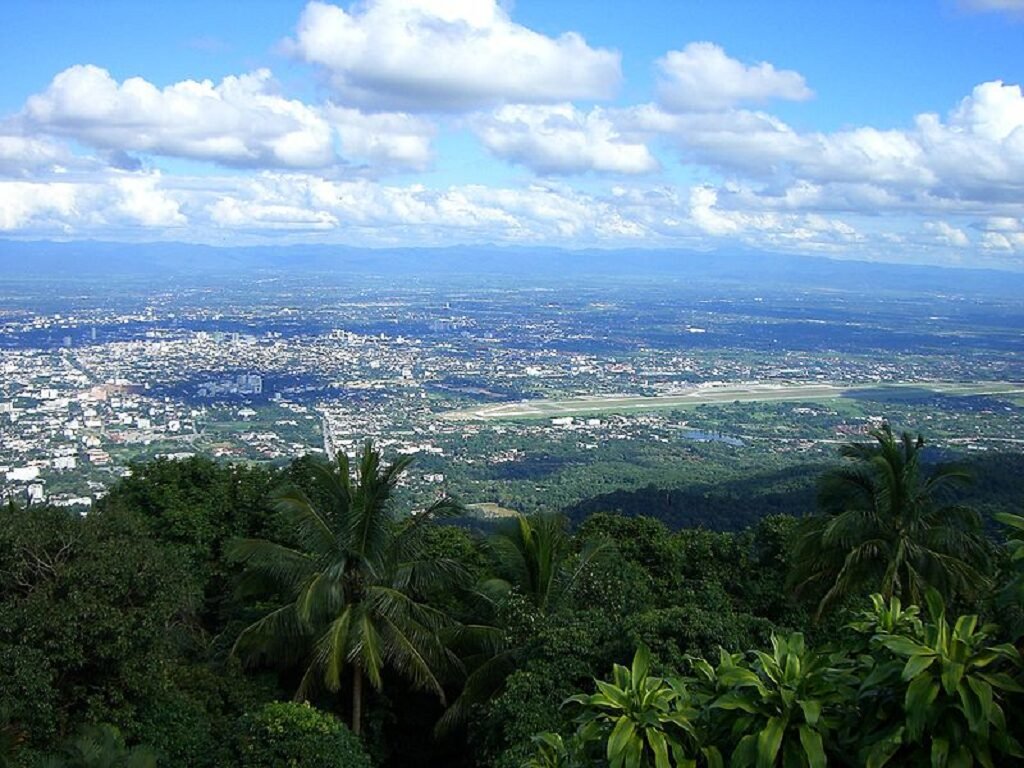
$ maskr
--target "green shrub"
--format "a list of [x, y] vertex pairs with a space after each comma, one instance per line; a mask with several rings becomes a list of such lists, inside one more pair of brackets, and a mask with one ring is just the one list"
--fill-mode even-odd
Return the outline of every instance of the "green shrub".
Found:
[[372, 768], [372, 764], [358, 738], [337, 718], [305, 704], [290, 702], [273, 702], [252, 713], [248, 713], [239, 720], [238, 748], [240, 768]]

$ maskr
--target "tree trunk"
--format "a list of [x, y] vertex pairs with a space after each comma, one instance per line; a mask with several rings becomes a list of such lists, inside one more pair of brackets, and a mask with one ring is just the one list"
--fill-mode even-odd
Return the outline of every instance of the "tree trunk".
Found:
[[361, 671], [357, 666], [353, 666], [352, 708], [352, 721], [351, 730], [358, 737], [361, 733], [362, 701], [362, 675]]

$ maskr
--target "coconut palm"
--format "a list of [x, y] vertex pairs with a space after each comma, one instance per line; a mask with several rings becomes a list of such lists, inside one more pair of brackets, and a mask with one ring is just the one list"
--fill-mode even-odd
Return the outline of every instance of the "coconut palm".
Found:
[[462, 510], [459, 504], [446, 496], [424, 511], [398, 520], [389, 503], [396, 485], [412, 459], [404, 456], [385, 466], [370, 440], [366, 442], [354, 473], [345, 454], [340, 452], [333, 462], [313, 462], [310, 495], [293, 486], [275, 494], [275, 511], [292, 535], [291, 543], [251, 539], [232, 542], [231, 555], [247, 567], [245, 587], [274, 588], [279, 604], [242, 632], [233, 650], [249, 662], [301, 662], [306, 667], [294, 698], [304, 700], [315, 685], [322, 683], [329, 691], [339, 691], [346, 669], [351, 682], [352, 730], [359, 735], [361, 727], [364, 677], [376, 690], [381, 690], [385, 668], [391, 668], [420, 689], [433, 691], [444, 702], [440, 673], [454, 659], [442, 641], [442, 632], [452, 625], [446, 616], [423, 599], [423, 595], [454, 577], [459, 566], [449, 560], [425, 560], [420, 534], [424, 522]]
[[[563, 516], [551, 514], [516, 515], [499, 525], [486, 542], [492, 575], [477, 585], [478, 594], [483, 603], [482, 611], [497, 609], [511, 595], [524, 601], [528, 610], [541, 617], [553, 612], [568, 598], [573, 587], [609, 550], [606, 542], [590, 542], [577, 554], [572, 554], [572, 541], [567, 529], [567, 521]], [[466, 664], [471, 670], [458, 697], [439, 722], [437, 731], [443, 733], [466, 718], [472, 706], [487, 701], [500, 691], [508, 676], [522, 663], [525, 647], [509, 628], [478, 626], [463, 634]]]
[[550, 514], [537, 514], [532, 516], [517, 515], [503, 523], [487, 541], [486, 548], [490, 554], [493, 577], [480, 584], [481, 591], [493, 598], [502, 596], [514, 590], [527, 599], [539, 613], [545, 614], [563, 600], [584, 571], [606, 549], [604, 544], [588, 545], [576, 561], [570, 561], [571, 539], [566, 528], [567, 522], [563, 516]]
[[950, 487], [969, 481], [969, 474], [954, 465], [937, 465], [928, 472], [922, 465], [923, 438], [905, 432], [897, 440], [888, 424], [869, 432], [874, 442], [847, 444], [839, 450], [846, 462], [822, 478], [819, 493], [820, 514], [804, 520], [797, 538], [791, 587], [819, 595], [818, 616], [835, 602], [852, 593], [879, 592], [886, 599], [896, 595], [911, 603], [920, 604], [929, 585], [947, 597], [972, 593], [987, 582], [983, 573], [987, 552], [978, 514], [963, 506], [943, 502]]

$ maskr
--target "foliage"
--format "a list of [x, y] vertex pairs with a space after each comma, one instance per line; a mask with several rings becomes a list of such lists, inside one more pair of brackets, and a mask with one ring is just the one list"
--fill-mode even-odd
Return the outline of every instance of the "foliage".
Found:
[[772, 652], [753, 651], [750, 660], [721, 651], [719, 662], [712, 675], [706, 662], [697, 662], [715, 682], [720, 693], [710, 707], [730, 713], [727, 719], [729, 739], [737, 739], [730, 763], [737, 768], [756, 765], [760, 768], [777, 765], [819, 767], [826, 765], [826, 747], [839, 724], [843, 707], [852, 697], [856, 682], [843, 655], [816, 652], [806, 647], [803, 634], [795, 633], [788, 636], [772, 636]]
[[239, 720], [237, 742], [239, 768], [371, 768], [371, 762], [356, 736], [339, 720], [306, 704], [290, 702], [273, 702], [252, 713], [246, 714]]
[[662, 768], [691, 765], [700, 754], [712, 767], [721, 765], [721, 755], [715, 747], [704, 747], [695, 722], [698, 715], [680, 682], [650, 675], [650, 653], [642, 645], [635, 654], [631, 668], [614, 665], [612, 682], [596, 681], [598, 691], [591, 695], [580, 694], [567, 700], [581, 707], [579, 734], [583, 743], [598, 739], [606, 744], [605, 755], [611, 768], [643, 768], [647, 766]]
[[760, 768], [849, 764], [880, 768], [885, 765], [942, 766], [1005, 765], [1024, 758], [1010, 716], [1024, 704], [1024, 687], [1020, 682], [1024, 659], [1013, 645], [991, 645], [994, 626], [979, 627], [977, 616], [965, 615], [950, 623], [938, 592], [927, 592], [928, 620], [922, 620], [918, 606], [904, 607], [899, 599], [872, 595], [872, 609], [859, 614], [839, 647], [817, 651], [808, 648], [801, 633], [773, 636], [770, 650], [735, 654], [720, 649], [716, 666], [699, 657], [688, 660], [688, 677], [649, 678], [647, 648], [638, 650], [632, 670], [616, 666], [612, 682], [597, 682], [597, 692], [570, 697], [566, 703], [585, 707], [571, 741], [550, 733], [537, 738], [531, 765], [604, 765], [594, 751], [595, 745], [611, 766], [690, 765], [700, 758], [714, 765], [720, 754], [729, 756], [730, 766]]
[[[1007, 725], [1004, 703], [1010, 695], [1024, 694], [1024, 687], [1004, 670], [1018, 673], [1024, 664], [1020, 654], [1012, 645], [989, 645], [995, 626], [978, 626], [978, 616], [963, 615], [950, 625], [941, 596], [933, 589], [926, 594], [930, 621], [922, 624], [914, 614], [899, 615], [899, 604], [893, 601], [887, 609], [876, 596], [875, 607], [879, 617], [875, 627], [874, 646], [881, 646], [882, 656], [862, 684], [861, 698], [866, 712], [874, 708], [874, 722], [889, 721], [877, 734], [865, 728], [860, 739], [870, 742], [860, 750], [864, 760], [870, 766], [918, 764], [937, 766], [993, 766], [996, 752], [1001, 760], [1024, 757], [1024, 751]], [[890, 712], [877, 712], [886, 699], [873, 695], [871, 688], [884, 682], [891, 684], [902, 699], [902, 717], [893, 719]]]
[[566, 530], [566, 520], [560, 516], [540, 514], [531, 516], [517, 515], [506, 522], [487, 540], [487, 549], [491, 554], [494, 577], [487, 579], [480, 584], [481, 591], [488, 595], [498, 597], [514, 589], [528, 598], [538, 613], [546, 613], [567, 598], [572, 587], [590, 565], [600, 559], [606, 548], [603, 542], [592, 540], [587, 542], [579, 556], [571, 563], [567, 558], [572, 542]]
[[353, 731], [358, 735], [362, 724], [362, 683], [364, 676], [376, 690], [382, 689], [384, 667], [394, 668], [418, 688], [430, 690], [443, 700], [445, 694], [440, 678], [441, 666], [454, 661], [442, 642], [442, 632], [452, 625], [446, 614], [420, 599], [422, 594], [457, 576], [458, 563], [424, 558], [420, 534], [424, 525], [436, 517], [459, 512], [459, 504], [444, 497], [422, 513], [397, 521], [389, 504], [395, 486], [412, 459], [404, 457], [387, 466], [368, 440], [353, 478], [346, 454], [339, 452], [334, 462], [311, 465], [316, 496], [327, 501], [317, 506], [303, 490], [291, 486], [275, 493], [275, 511], [292, 530], [295, 546], [262, 539], [237, 540], [231, 547], [232, 556], [247, 567], [247, 587], [281, 596], [276, 606], [241, 632], [234, 649], [249, 662], [288, 660], [301, 653], [305, 670], [295, 696], [305, 699], [319, 682], [332, 692], [340, 690], [344, 672], [350, 671]]
[[129, 748], [119, 730], [113, 726], [105, 724], [83, 728], [79, 734], [64, 745], [59, 754], [48, 757], [42, 763], [41, 768], [156, 768], [158, 762], [156, 753], [151, 748], [141, 745]]
[[1003, 615], [1009, 614], [1009, 631], [1014, 639], [1024, 636], [1024, 516], [1007, 513], [999, 513], [994, 516], [1007, 530], [1006, 553], [1008, 560], [1006, 567], [1005, 582], [996, 596], [996, 604]]
[[894, 595], [919, 604], [929, 586], [939, 590], [947, 599], [957, 595], [976, 595], [986, 584], [985, 570], [988, 552], [977, 513], [963, 506], [941, 503], [940, 497], [949, 487], [969, 479], [964, 469], [942, 464], [926, 476], [920, 459], [925, 440], [905, 432], [897, 440], [888, 424], [869, 433], [875, 442], [846, 444], [840, 452], [848, 462], [823, 476], [818, 500], [823, 513], [806, 519], [797, 542], [791, 585], [819, 596], [818, 615], [844, 597], [875, 590], [887, 598]]
[[80, 722], [112, 722], [135, 737], [138, 711], [145, 702], [159, 698], [169, 684], [165, 659], [175, 656], [176, 639], [198, 601], [198, 585], [190, 576], [185, 559], [178, 548], [149, 540], [140, 519], [126, 512], [99, 513], [82, 518], [60, 509], [36, 508], [29, 510], [6, 509], [0, 512], [0, 666], [6, 674], [0, 700], [11, 719], [27, 728], [35, 745], [44, 745], [54, 736], [73, 732]]
[[[625, 717], [616, 759], [658, 766], [660, 732], [669, 764], [731, 760], [735, 765], [814, 765], [821, 750], [832, 765], [899, 765], [1016, 764], [1024, 718], [1020, 654], [1000, 639], [1020, 637], [1023, 522], [1006, 515], [1007, 546], [991, 550], [1000, 591], [990, 590], [971, 547], [987, 552], [973, 514], [954, 511], [947, 490], [962, 475], [922, 464], [920, 440], [893, 438], [889, 457], [877, 437], [841, 468], [863, 470], [864, 487], [822, 497], [821, 531], [834, 523], [835, 547], [819, 547], [822, 564], [844, 568], [839, 544], [864, 545], [856, 522], [906, 545], [905, 567], [853, 566], [819, 622], [784, 584], [793, 565], [804, 568], [809, 522], [777, 514], [744, 531], [679, 530], [639, 513], [668, 511], [666, 520], [703, 520], [729, 528], [770, 508], [799, 512], [791, 486], [810, 483], [772, 464], [755, 476], [726, 475], [707, 483], [729, 448], [701, 445], [685, 452], [686, 487], [635, 494], [626, 517], [597, 511], [573, 530], [555, 514], [532, 515], [466, 529], [434, 522], [457, 507], [446, 498], [426, 514], [406, 514], [405, 458], [387, 467], [370, 445], [356, 466], [307, 457], [279, 470], [192, 460], [142, 463], [85, 517], [44, 506], [0, 509], [0, 763], [35, 767], [42, 752], [82, 741], [107, 742], [115, 765], [140, 742], [155, 750], [163, 764], [213, 768], [237, 766], [245, 743], [251, 759], [292, 759], [248, 733], [265, 703], [295, 692], [344, 717], [362, 712], [365, 748], [386, 768], [444, 764], [450, 768], [591, 767], [609, 765], [609, 738]], [[285, 752], [322, 737], [319, 726], [302, 731], [309, 717], [356, 738], [330, 715], [298, 705], [275, 705], [298, 711]], [[644, 673], [620, 666], [602, 690], [591, 683], [642, 647], [650, 649]], [[928, 586], [951, 598], [950, 611], [999, 618], [1002, 635], [982, 618], [946, 619]], [[981, 477], [971, 501], [979, 511], [1005, 506], [1006, 484], [995, 502], [977, 489], [995, 488], [992, 477]], [[565, 466], [590, 496], [618, 482]], [[444, 700], [454, 702], [443, 741], [431, 734]], [[846, 616], [842, 611], [884, 585], [868, 611]], [[646, 472], [679, 473], [660, 453]], [[111, 723], [124, 737], [103, 736], [95, 723]], [[823, 579], [804, 588], [823, 597], [830, 583]], [[354, 695], [339, 702], [331, 685]], [[260, 735], [285, 742], [284, 730]], [[886, 481], [884, 466], [903, 466]]]

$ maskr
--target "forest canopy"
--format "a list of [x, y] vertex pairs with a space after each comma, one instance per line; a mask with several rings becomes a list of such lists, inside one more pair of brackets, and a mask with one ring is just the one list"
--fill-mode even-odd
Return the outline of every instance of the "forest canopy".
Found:
[[485, 522], [443, 493], [425, 509], [405, 508], [400, 488], [410, 460], [391, 458], [367, 442], [353, 460], [302, 458], [281, 469], [217, 463], [200, 458], [139, 464], [85, 517], [57, 507], [6, 505], [0, 514], [0, 764], [15, 766], [489, 766], [1002, 765], [1024, 759], [1014, 735], [1024, 732], [1024, 521], [1014, 499], [993, 498], [971, 505], [981, 489], [1003, 486], [964, 467], [931, 462], [923, 439], [882, 428], [843, 451], [818, 480], [817, 512], [803, 517], [770, 513], [742, 530], [716, 530], [710, 517], [699, 527], [673, 527], [648, 515], [552, 510]]

